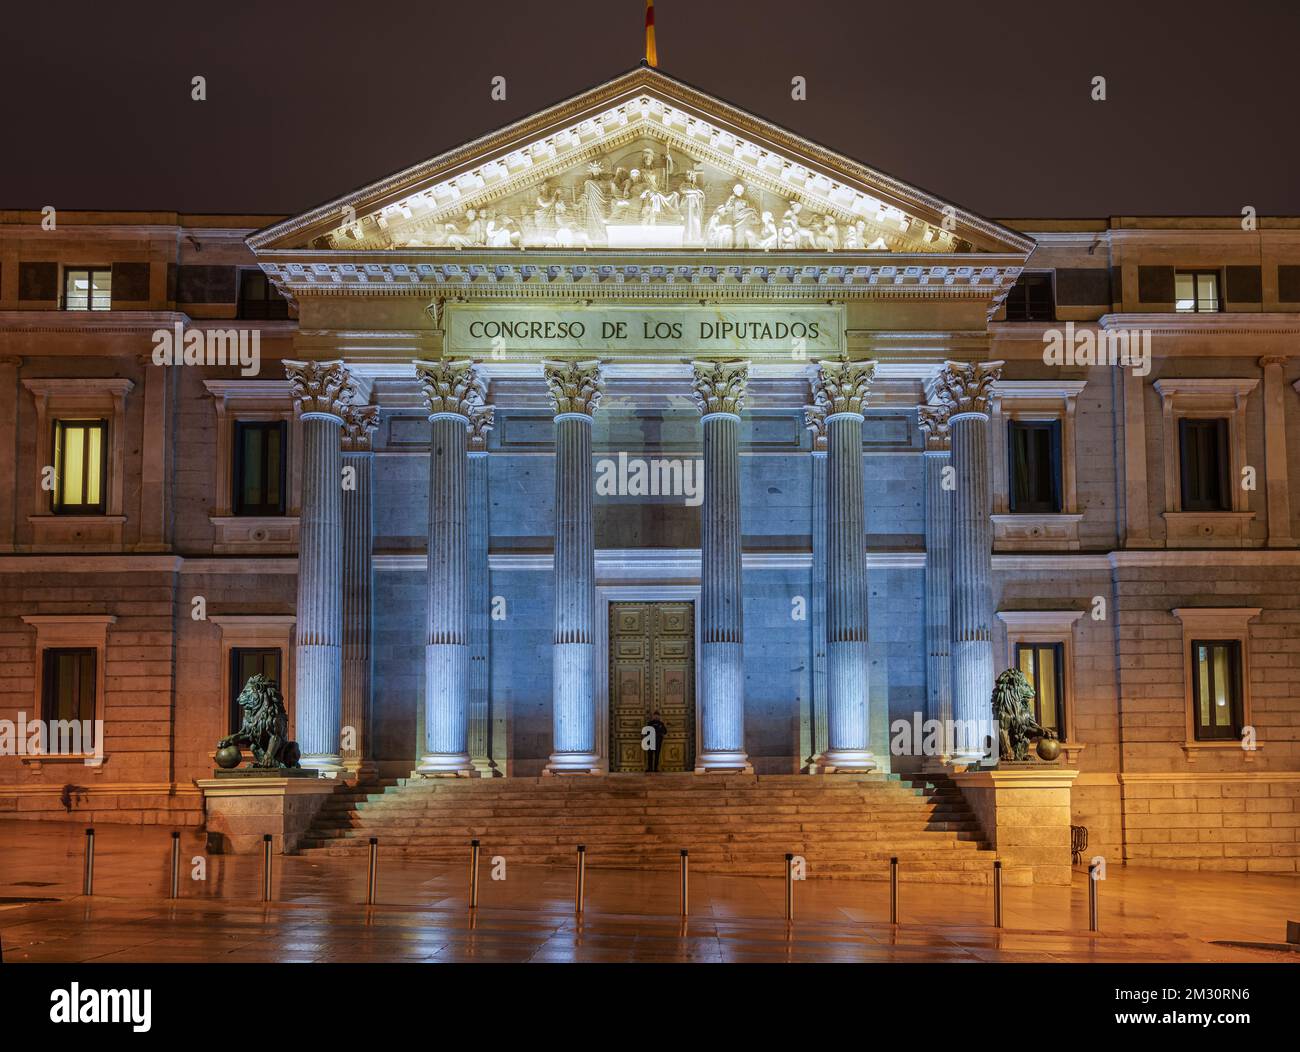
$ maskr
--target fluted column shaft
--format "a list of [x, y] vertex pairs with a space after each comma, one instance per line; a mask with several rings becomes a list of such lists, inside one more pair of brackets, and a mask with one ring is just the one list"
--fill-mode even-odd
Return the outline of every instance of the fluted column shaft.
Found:
[[555, 486], [555, 542], [554, 565], [555, 593], [553, 665], [553, 753], [549, 761], [553, 770], [590, 770], [598, 761], [595, 737], [593, 625], [595, 606], [595, 559], [591, 416], [577, 411], [555, 416], [556, 465]]
[[342, 721], [344, 726], [352, 728], [351, 747], [341, 751], [346, 765], [359, 766], [370, 754], [370, 700], [372, 680], [371, 644], [373, 589], [373, 522], [372, 481], [374, 453], [368, 450], [342, 452], [343, 469], [352, 468], [352, 489], [343, 489], [343, 664]]
[[951, 623], [951, 554], [953, 511], [953, 488], [944, 488], [944, 471], [952, 465], [950, 450], [937, 450], [924, 453], [925, 486], [925, 535], [926, 555], [925, 578], [925, 630], [927, 649], [927, 717], [939, 721], [945, 732], [943, 755], [947, 755], [949, 748], [946, 736], [953, 717]]
[[468, 460], [469, 510], [470, 606], [470, 701], [469, 752], [475, 768], [482, 774], [489, 774], [495, 766], [491, 754], [489, 683], [490, 581], [488, 558], [489, 521], [488, 482], [488, 454], [471, 449]]
[[811, 613], [812, 661], [812, 708], [810, 748], [806, 754], [811, 764], [823, 755], [828, 746], [827, 659], [827, 526], [826, 513], [827, 465], [828, 457], [825, 449], [814, 448], [811, 458], [812, 482], [812, 592]]
[[705, 769], [739, 769], [748, 764], [744, 740], [744, 696], [742, 554], [740, 465], [738, 453], [740, 415], [716, 411], [703, 416], [704, 499], [702, 509], [702, 545], [700, 619], [703, 749], [696, 765]]
[[841, 411], [827, 416], [827, 665], [829, 740], [825, 763], [837, 769], [869, 768], [874, 765], [871, 750], [869, 715], [869, 661], [862, 442], [863, 414]]
[[950, 417], [952, 460], [954, 470], [951, 605], [953, 652], [954, 716], [958, 726], [954, 759], [967, 762], [984, 756], [986, 736], [990, 728], [990, 693], [994, 678], [992, 642], [992, 542], [990, 472], [988, 457], [989, 418], [987, 412], [957, 412]]
[[469, 705], [469, 551], [467, 523], [467, 417], [450, 411], [430, 414], [431, 434], [429, 481], [426, 673], [426, 751], [418, 769], [427, 774], [452, 774], [468, 772], [472, 766], [468, 752]]
[[340, 416], [321, 412], [302, 413], [302, 489], [299, 541], [295, 683], [296, 724], [303, 766], [335, 769], [340, 763], [343, 619], [342, 610], [342, 570], [343, 548], [340, 432], [342, 423]]

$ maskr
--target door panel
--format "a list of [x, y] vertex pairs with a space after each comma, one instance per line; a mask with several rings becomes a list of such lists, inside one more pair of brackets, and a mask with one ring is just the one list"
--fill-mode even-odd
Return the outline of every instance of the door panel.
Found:
[[609, 625], [610, 769], [614, 771], [645, 771], [649, 763], [641, 744], [641, 729], [657, 709], [668, 730], [660, 756], [660, 770], [666, 772], [693, 770], [695, 746], [694, 606], [689, 602], [610, 603]]

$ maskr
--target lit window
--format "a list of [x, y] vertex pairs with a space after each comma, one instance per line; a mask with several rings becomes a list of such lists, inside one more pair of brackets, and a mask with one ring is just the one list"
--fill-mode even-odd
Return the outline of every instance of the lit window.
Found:
[[64, 273], [64, 309], [72, 311], [106, 311], [111, 309], [111, 270], [107, 268], [67, 268]]
[[1055, 731], [1060, 738], [1065, 739], [1064, 716], [1065, 709], [1063, 665], [1064, 644], [1058, 643], [1017, 643], [1016, 648], [1016, 663], [1036, 693], [1032, 706], [1035, 720], [1043, 727]]
[[1231, 492], [1229, 480], [1229, 443], [1228, 420], [1220, 418], [1205, 419], [1184, 417], [1179, 420], [1179, 432], [1182, 512], [1215, 512], [1231, 510]]
[[1216, 312], [1220, 310], [1219, 284], [1219, 275], [1217, 271], [1177, 271], [1175, 275], [1176, 310], [1180, 312]]
[[261, 674], [279, 685], [283, 696], [283, 686], [281, 682], [281, 653], [280, 648], [238, 647], [231, 650], [230, 705], [230, 733], [237, 731], [242, 723], [242, 712], [238, 704], [238, 697], [249, 678], [255, 674]]
[[55, 470], [52, 509], [55, 514], [103, 514], [105, 509], [106, 469], [106, 443], [107, 421], [101, 420], [55, 420], [54, 425]]
[[44, 670], [43, 683], [43, 718], [48, 722], [93, 720], [95, 716], [96, 666], [96, 650], [92, 648], [51, 648], [43, 651]]
[[1241, 736], [1242, 726], [1241, 642], [1237, 640], [1222, 640], [1216, 641], [1192, 640], [1193, 703], [1196, 740], [1236, 739]]
[[274, 516], [284, 514], [285, 504], [286, 423], [282, 421], [258, 422], [236, 421], [234, 435], [234, 478], [233, 509], [235, 516]]
[[1061, 426], [1059, 420], [1037, 421], [1013, 420], [1008, 422], [1009, 477], [1010, 482], [1009, 509], [1012, 514], [1053, 514], [1061, 512]]

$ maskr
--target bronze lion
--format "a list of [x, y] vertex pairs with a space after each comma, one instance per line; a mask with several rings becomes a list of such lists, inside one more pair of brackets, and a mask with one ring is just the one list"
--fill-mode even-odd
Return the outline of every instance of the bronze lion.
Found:
[[1030, 742], [1040, 738], [1056, 739], [1055, 732], [1038, 724], [1034, 718], [1031, 707], [1035, 693], [1024, 673], [1017, 668], [1008, 668], [997, 677], [991, 699], [992, 713], [999, 726], [999, 759], [1026, 761]]
[[242, 722], [238, 731], [222, 739], [218, 744], [219, 749], [230, 745], [249, 744], [254, 757], [253, 766], [264, 768], [299, 768], [300, 751], [298, 744], [287, 739], [289, 718], [277, 683], [259, 672], [249, 677], [238, 697], [238, 703], [242, 711]]

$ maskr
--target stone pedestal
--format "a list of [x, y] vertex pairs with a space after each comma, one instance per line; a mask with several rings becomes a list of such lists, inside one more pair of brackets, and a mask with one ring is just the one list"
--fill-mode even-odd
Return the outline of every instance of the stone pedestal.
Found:
[[545, 774], [599, 774], [600, 758], [597, 746], [594, 677], [595, 557], [592, 449], [593, 418], [603, 392], [599, 361], [578, 362], [545, 361], [543, 368], [554, 412], [556, 461], [555, 466], [554, 613], [553, 660], [553, 747]]
[[738, 441], [749, 365], [747, 361], [715, 362], [694, 362], [694, 395], [702, 416], [704, 484], [701, 533], [701, 589], [699, 618], [702, 743], [696, 761], [697, 773], [751, 771], [744, 740], [744, 670], [743, 663], [742, 514]]
[[293, 854], [325, 802], [341, 783], [334, 778], [287, 777], [271, 774], [257, 777], [197, 779], [195, 783], [202, 792], [206, 829], [222, 835], [225, 850], [233, 854], [249, 854], [261, 851], [264, 834], [272, 834], [274, 852], [282, 854]]
[[984, 833], [1003, 864], [1004, 880], [1009, 884], [1070, 885], [1072, 876], [1071, 827], [1071, 787], [1080, 772], [1053, 764], [1005, 762], [995, 769], [958, 771], [950, 776], [979, 820]]

